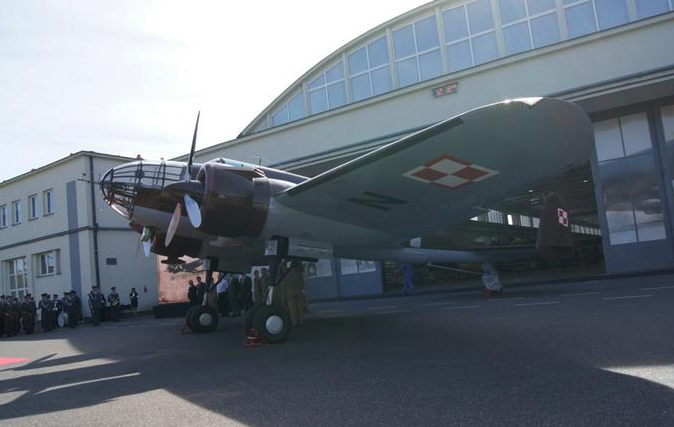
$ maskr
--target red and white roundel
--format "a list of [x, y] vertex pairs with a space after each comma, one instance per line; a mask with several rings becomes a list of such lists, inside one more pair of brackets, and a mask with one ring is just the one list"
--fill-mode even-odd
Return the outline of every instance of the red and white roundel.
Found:
[[568, 227], [569, 225], [569, 216], [567, 211], [561, 208], [558, 208], [558, 220], [559, 224], [565, 226], [563, 227]]

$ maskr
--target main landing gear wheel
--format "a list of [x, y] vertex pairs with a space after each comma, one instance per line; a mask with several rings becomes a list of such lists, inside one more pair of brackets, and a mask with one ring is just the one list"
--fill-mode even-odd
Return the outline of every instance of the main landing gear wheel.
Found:
[[190, 330], [194, 330], [191, 324], [191, 313], [199, 306], [191, 306], [188, 310], [185, 316], [185, 320], [186, 324]]
[[211, 332], [217, 327], [219, 320], [218, 312], [213, 308], [209, 306], [198, 306], [188, 312], [188, 326], [193, 332], [202, 333]]
[[257, 303], [259, 304], [256, 304], [246, 312], [245, 317], [245, 332], [248, 333], [248, 331], [252, 328], [253, 328], [254, 317], [258, 310], [262, 307], [264, 307], [264, 304]]
[[288, 312], [277, 306], [265, 306], [260, 307], [254, 314], [253, 323], [253, 327], [258, 331], [265, 341], [271, 344], [282, 342], [287, 338], [291, 328], [291, 320]]

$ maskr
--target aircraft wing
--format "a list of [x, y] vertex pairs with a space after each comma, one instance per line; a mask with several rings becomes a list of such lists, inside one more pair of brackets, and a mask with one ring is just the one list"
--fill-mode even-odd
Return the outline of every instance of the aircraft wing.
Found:
[[446, 120], [380, 148], [301, 183], [275, 196], [277, 202], [291, 208], [314, 216], [383, 232], [401, 240], [464, 221], [484, 212], [491, 203], [527, 191], [530, 186], [553, 177], [589, 160], [593, 139], [591, 123], [581, 108], [570, 102], [546, 98], [524, 98], [485, 106]]

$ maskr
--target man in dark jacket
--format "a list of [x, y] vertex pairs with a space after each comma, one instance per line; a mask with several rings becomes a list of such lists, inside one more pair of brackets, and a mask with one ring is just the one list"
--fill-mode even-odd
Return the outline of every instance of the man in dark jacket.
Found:
[[24, 298], [24, 301], [20, 304], [21, 312], [22, 324], [25, 334], [31, 334], [34, 332], [35, 322], [35, 305], [29, 293]]
[[100, 286], [93, 286], [91, 291], [88, 296], [90, 309], [94, 326], [99, 326], [101, 312], [103, 305], [104, 298], [100, 292]]
[[229, 283], [228, 291], [231, 309], [232, 309], [233, 317], [237, 317], [241, 315], [241, 307], [239, 302], [240, 286], [241, 288], [240, 281], [237, 275], [233, 275], [230, 280]]
[[241, 301], [244, 311], [248, 311], [253, 305], [253, 297], [252, 299], [253, 291], [253, 286], [251, 277], [244, 273], [241, 282]]
[[53, 324], [51, 316], [52, 310], [52, 304], [47, 293], [42, 293], [42, 298], [39, 303], [39, 307], [41, 316], [41, 327], [44, 332], [51, 332]]
[[63, 308], [68, 317], [67, 325], [71, 328], [76, 328], [78, 316], [77, 311], [77, 306], [76, 301], [72, 292], [67, 294], [65, 300], [64, 298]]
[[198, 297], [197, 287], [195, 286], [193, 281], [190, 279], [188, 282], [189, 286], [187, 295], [190, 305], [193, 306], [198, 305], [197, 299]]

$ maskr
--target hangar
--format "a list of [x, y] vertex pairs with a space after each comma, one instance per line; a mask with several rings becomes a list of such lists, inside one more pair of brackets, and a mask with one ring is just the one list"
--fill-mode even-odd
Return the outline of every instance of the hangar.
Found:
[[[542, 277], [648, 271], [674, 268], [672, 185], [674, 170], [674, 50], [669, 46], [674, 37], [673, 0], [438, 0], [423, 5], [377, 26], [341, 47], [303, 74], [244, 128], [237, 138], [197, 151], [197, 162], [223, 157], [282, 169], [311, 177], [392, 141], [467, 110], [509, 98], [546, 95], [576, 102], [588, 113], [595, 127], [595, 151], [585, 166], [509, 200], [458, 228], [420, 237], [425, 246], [447, 247], [457, 243], [465, 247], [510, 243], [535, 238], [542, 195], [550, 191], [561, 191], [570, 199], [572, 227], [579, 247], [574, 269], [550, 269]], [[331, 260], [309, 266], [313, 284], [308, 287], [312, 298], [340, 297], [379, 292], [390, 275], [390, 265], [349, 260]]]

